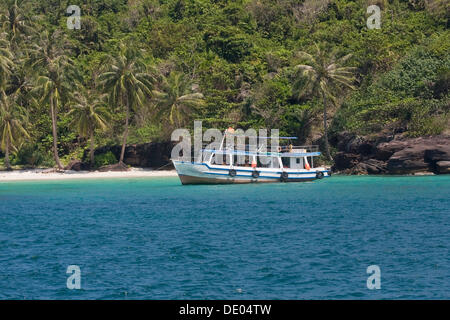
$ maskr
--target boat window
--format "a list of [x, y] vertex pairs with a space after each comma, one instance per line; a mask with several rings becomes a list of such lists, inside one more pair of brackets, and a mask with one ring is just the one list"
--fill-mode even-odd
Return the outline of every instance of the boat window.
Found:
[[290, 158], [284, 157], [282, 159], [283, 168], [290, 168]]
[[238, 155], [234, 155], [234, 156], [233, 160], [234, 166], [238, 166], [249, 167], [251, 166], [251, 160], [249, 156]]
[[258, 157], [258, 167], [265, 168], [279, 168], [279, 162], [277, 157], [271, 157], [262, 156]]
[[214, 154], [211, 161], [212, 164], [221, 165], [230, 165], [230, 156], [225, 154]]

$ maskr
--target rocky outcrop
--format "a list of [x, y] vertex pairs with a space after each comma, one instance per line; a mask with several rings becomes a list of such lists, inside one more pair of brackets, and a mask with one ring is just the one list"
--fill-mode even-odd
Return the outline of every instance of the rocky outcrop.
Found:
[[366, 138], [348, 133], [344, 132], [337, 138], [337, 146], [340, 151], [350, 154], [357, 154], [363, 156], [368, 155], [373, 153], [374, 144], [369, 141]]
[[361, 161], [361, 156], [358, 154], [352, 153], [340, 152], [335, 155], [334, 159], [335, 165], [334, 163], [334, 168], [336, 171], [340, 171], [353, 168], [354, 167]]
[[409, 142], [403, 141], [399, 141], [393, 140], [393, 141], [381, 143], [375, 147], [376, 149], [375, 153], [374, 155], [375, 159], [382, 161], [388, 161], [395, 153], [400, 151], [407, 147], [408, 143]]
[[[171, 153], [173, 146], [173, 142], [167, 142], [163, 143], [151, 143], [130, 145], [125, 148], [124, 164], [135, 167], [151, 168], [155, 169], [167, 165], [166, 169], [171, 169], [170, 161]], [[111, 151], [118, 160], [120, 158], [121, 146], [105, 146], [95, 150], [95, 155], [103, 154]], [[88, 160], [88, 149], [83, 156], [83, 162]]]
[[170, 163], [171, 152], [173, 147], [173, 143], [147, 143], [149, 144], [131, 145], [126, 148], [124, 162], [128, 165], [135, 167], [139, 167], [158, 168], [167, 164]]
[[395, 141], [393, 142], [396, 146], [400, 145], [404, 146], [401, 150], [397, 151], [388, 159], [387, 164], [389, 173], [398, 174], [407, 174], [421, 172], [443, 173], [444, 164], [441, 165], [439, 171], [437, 163], [440, 162], [450, 161], [450, 137], [439, 136], [437, 137], [424, 137], [404, 140], [399, 143]]
[[436, 169], [438, 173], [443, 174], [450, 174], [450, 161], [438, 161], [436, 164]]
[[90, 165], [86, 163], [79, 160], [73, 160], [69, 162], [69, 163], [64, 169], [64, 170], [83, 171], [88, 170], [90, 169]]
[[340, 172], [350, 174], [406, 174], [429, 173], [441, 174], [450, 173], [450, 136], [421, 137], [417, 138], [393, 137], [389, 140], [382, 136], [368, 138], [344, 133], [337, 140], [337, 147], [339, 151], [335, 156], [335, 161], [334, 170]]
[[382, 174], [387, 172], [387, 166], [385, 162], [378, 160], [374, 159], [370, 159], [363, 162], [362, 161], [359, 165], [361, 169], [366, 171], [369, 174]]

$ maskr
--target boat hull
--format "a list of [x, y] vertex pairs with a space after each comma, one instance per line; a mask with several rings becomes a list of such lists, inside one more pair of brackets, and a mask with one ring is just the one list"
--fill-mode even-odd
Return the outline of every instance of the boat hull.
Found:
[[[206, 177], [208, 178], [183, 175], [179, 175], [180, 180], [183, 185], [198, 184], [237, 184], [260, 183], [272, 183], [281, 182], [281, 180], [276, 180], [248, 179], [244, 180], [229, 178], [214, 178]], [[309, 179], [290, 179], [283, 182], [304, 182], [316, 180], [316, 178]]]
[[[228, 184], [263, 183], [296, 182], [305, 182], [319, 179], [318, 172], [322, 173], [324, 178], [331, 176], [331, 172], [324, 168], [315, 168], [311, 170], [292, 170], [288, 169], [284, 170], [272, 168], [258, 168], [259, 177], [256, 178], [251, 175], [256, 170], [246, 167], [240, 167], [216, 166], [205, 163], [196, 163], [174, 160], [173, 162], [181, 182], [183, 185], [196, 184]], [[229, 174], [232, 169], [236, 174], [234, 177]], [[284, 178], [281, 176], [284, 171], [289, 175]]]

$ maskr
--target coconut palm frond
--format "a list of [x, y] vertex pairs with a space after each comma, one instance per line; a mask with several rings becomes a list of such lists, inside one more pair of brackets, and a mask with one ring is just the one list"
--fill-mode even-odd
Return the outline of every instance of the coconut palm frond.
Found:
[[336, 89], [342, 88], [355, 89], [354, 83], [356, 82], [355, 74], [356, 68], [344, 66], [344, 64], [353, 56], [350, 54], [345, 55], [337, 59], [335, 53], [328, 55], [315, 43], [316, 53], [313, 57], [313, 55], [302, 51], [297, 54], [298, 57], [302, 58], [305, 62], [294, 67], [297, 72], [297, 76], [293, 86], [293, 92], [297, 99], [308, 99], [319, 98], [323, 99], [324, 109], [323, 113], [324, 123], [324, 131], [325, 145], [327, 158], [331, 160], [329, 149], [327, 131], [327, 102], [331, 101], [335, 107], [338, 105], [338, 100], [336, 97]]

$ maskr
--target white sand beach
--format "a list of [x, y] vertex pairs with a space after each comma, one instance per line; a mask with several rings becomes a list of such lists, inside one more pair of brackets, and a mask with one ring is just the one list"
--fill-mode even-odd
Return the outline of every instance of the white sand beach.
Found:
[[13, 181], [24, 181], [47, 180], [83, 179], [93, 179], [116, 178], [134, 178], [157, 177], [176, 177], [177, 175], [176, 170], [171, 170], [161, 171], [148, 169], [132, 168], [128, 171], [112, 171], [106, 172], [92, 171], [69, 171], [57, 172], [53, 169], [40, 169], [24, 170], [4, 171], [0, 171], [0, 182]]

